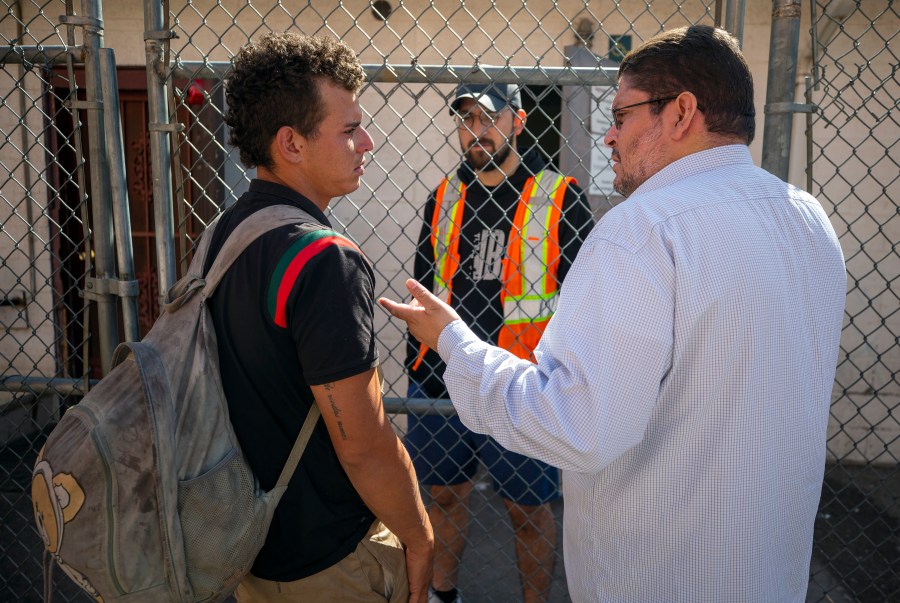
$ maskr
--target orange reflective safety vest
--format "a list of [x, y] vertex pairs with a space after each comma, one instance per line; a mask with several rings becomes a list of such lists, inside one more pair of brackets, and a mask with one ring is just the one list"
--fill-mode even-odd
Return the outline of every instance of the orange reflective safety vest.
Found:
[[[527, 180], [517, 205], [507, 243], [507, 250], [502, 262], [502, 283], [501, 301], [503, 312], [503, 322], [497, 344], [523, 359], [534, 360], [533, 352], [557, 305], [559, 291], [558, 272], [560, 258], [559, 227], [565, 190], [574, 179], [549, 170], [544, 170]], [[466, 186], [452, 175], [442, 181], [436, 192], [436, 203], [431, 225], [431, 239], [435, 260], [434, 294], [449, 304], [452, 299], [452, 282], [460, 263], [459, 246], [466, 192]], [[428, 347], [422, 345], [412, 370], [417, 369], [423, 360]]]

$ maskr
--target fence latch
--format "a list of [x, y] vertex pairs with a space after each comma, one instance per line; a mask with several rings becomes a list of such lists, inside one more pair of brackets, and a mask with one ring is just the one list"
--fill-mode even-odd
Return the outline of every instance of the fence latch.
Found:
[[159, 31], [144, 31], [144, 40], [167, 40], [179, 38], [174, 30], [161, 30]]
[[85, 288], [81, 293], [82, 297], [92, 300], [99, 300], [109, 296], [128, 297], [137, 297], [139, 289], [137, 280], [120, 280], [112, 278], [104, 278], [86, 277]]

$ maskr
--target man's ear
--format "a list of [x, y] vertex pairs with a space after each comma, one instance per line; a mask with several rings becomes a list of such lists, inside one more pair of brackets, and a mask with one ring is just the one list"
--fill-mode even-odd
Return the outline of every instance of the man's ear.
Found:
[[279, 128], [275, 135], [271, 144], [271, 149], [273, 160], [281, 159], [284, 162], [292, 164], [299, 163], [302, 159], [303, 154], [306, 148], [306, 139], [290, 126], [285, 125]]
[[697, 120], [703, 119], [699, 114], [697, 98], [692, 92], [686, 91], [680, 94], [673, 102], [677, 111], [677, 120], [674, 125], [672, 136], [674, 140], [682, 140], [692, 127], [696, 128], [698, 125]]
[[514, 135], [519, 136], [524, 129], [525, 124], [527, 119], [527, 114], [523, 109], [519, 109], [514, 111]]

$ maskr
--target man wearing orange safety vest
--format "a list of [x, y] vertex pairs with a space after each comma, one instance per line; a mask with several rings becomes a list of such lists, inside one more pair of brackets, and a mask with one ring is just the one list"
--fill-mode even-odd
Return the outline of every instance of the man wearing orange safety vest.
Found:
[[[480, 336], [529, 359], [556, 306], [561, 282], [594, 222], [584, 194], [573, 179], [555, 172], [534, 149], [520, 156], [515, 141], [524, 128], [526, 118], [517, 86], [502, 84], [480, 85], [460, 84], [450, 106], [465, 159], [457, 171], [441, 180], [425, 206], [414, 268], [415, 278], [451, 305]], [[559, 497], [558, 469], [501, 448], [491, 438], [468, 431], [456, 417], [410, 414], [407, 443], [421, 482], [430, 488], [432, 502], [428, 510], [435, 532], [435, 569], [430, 603], [460, 602], [457, 576], [469, 521], [469, 500], [479, 460], [484, 464], [509, 513], [516, 537], [516, 553], [525, 603], [546, 600], [553, 573], [557, 527], [549, 503]], [[411, 398], [447, 398], [442, 378], [444, 367], [435, 351], [426, 348], [410, 337], [408, 359]]]

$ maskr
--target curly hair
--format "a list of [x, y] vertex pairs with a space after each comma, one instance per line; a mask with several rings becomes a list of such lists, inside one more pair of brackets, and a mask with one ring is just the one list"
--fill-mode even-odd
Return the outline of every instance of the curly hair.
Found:
[[364, 80], [364, 72], [354, 52], [344, 43], [325, 36], [305, 36], [295, 33], [267, 33], [242, 48], [233, 59], [232, 68], [226, 80], [226, 96], [227, 108], [224, 119], [230, 130], [229, 143], [239, 149], [242, 163], [248, 167], [274, 167], [269, 147], [279, 128], [288, 124], [305, 137], [311, 138], [316, 136], [325, 112], [318, 83], [323, 79], [354, 93], [358, 93]]
[[[655, 97], [675, 96], [685, 91], [691, 91], [696, 97], [709, 132], [741, 138], [748, 144], [753, 140], [755, 132], [755, 116], [752, 75], [735, 39], [724, 30], [708, 26], [693, 26], [674, 29], [658, 34], [625, 56], [619, 66], [618, 79], [628, 75], [630, 85]], [[662, 107], [651, 105], [651, 110], [658, 114]]]

